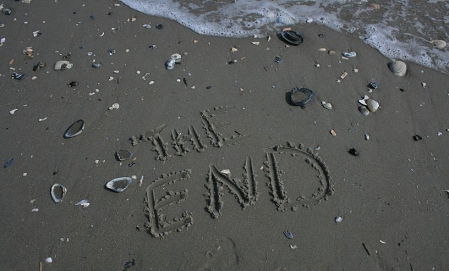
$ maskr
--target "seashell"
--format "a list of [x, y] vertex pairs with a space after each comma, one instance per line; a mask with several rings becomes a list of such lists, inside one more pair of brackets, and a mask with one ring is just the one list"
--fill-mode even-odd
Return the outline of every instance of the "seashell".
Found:
[[74, 123], [68, 128], [64, 134], [64, 138], [71, 138], [76, 136], [82, 133], [84, 129], [84, 121], [80, 119]]
[[379, 103], [376, 101], [372, 99], [368, 99], [367, 101], [366, 99], [366, 104], [369, 111], [373, 112], [377, 111], [377, 110], [379, 107]]
[[356, 56], [357, 55], [356, 52], [344, 52], [341, 54], [345, 57], [351, 58]]
[[115, 109], [119, 109], [119, 104], [117, 103], [112, 104], [108, 109], [111, 110]]
[[328, 50], [326, 48], [322, 47], [317, 50], [321, 52], [325, 52]]
[[283, 232], [284, 236], [288, 239], [293, 239], [294, 236], [293, 235], [290, 231], [286, 230], [288, 231], [285, 231]]
[[103, 65], [99, 62], [92, 62], [92, 67], [97, 68], [99, 68]]
[[330, 129], [330, 134], [333, 136], [337, 136], [337, 133], [332, 129], [331, 131]]
[[330, 110], [332, 109], [332, 104], [325, 101], [322, 101], [321, 103], [324, 108]]
[[11, 75], [11, 77], [17, 80], [23, 80], [21, 79], [25, 78], [26, 75], [25, 74], [21, 74], [16, 72], [13, 72]]
[[369, 110], [364, 106], [359, 106], [358, 109], [361, 114], [365, 116], [369, 115]]
[[394, 74], [401, 77], [405, 76], [407, 68], [405, 63], [401, 61], [393, 60], [391, 60], [389, 64], [388, 63], [389, 68], [393, 73]]
[[314, 95], [313, 91], [307, 88], [303, 88], [299, 89], [297, 88], [293, 88], [290, 94], [290, 100], [293, 105], [295, 105], [299, 106], [303, 109], [305, 108], [307, 103], [311, 101]]
[[145, 28], [150, 29], [151, 28], [151, 24], [143, 24], [142, 27]]
[[175, 61], [175, 60], [171, 58], [165, 62], [165, 66], [167, 70], [172, 70], [174, 69]]
[[358, 100], [359, 103], [365, 106], [368, 104], [366, 104], [366, 100], [367, 100], [370, 98], [366, 95], [364, 95], [364, 97], [360, 100]]
[[176, 54], [172, 54], [170, 58], [175, 60], [176, 65], [177, 64], [180, 64], [181, 62], [181, 58], [182, 56], [178, 53], [174, 53]]
[[283, 39], [283, 40], [292, 45], [298, 45], [302, 43], [303, 43], [304, 39], [302, 35], [298, 32], [290, 30], [286, 30], [284, 29], [280, 34]]
[[335, 50], [334, 50], [328, 50], [328, 54], [332, 55], [337, 53], [336, 52]]
[[57, 203], [61, 202], [66, 193], [67, 193], [67, 189], [62, 185], [58, 183], [56, 183], [51, 186], [51, 196], [54, 202]]
[[46, 263], [52, 263], [53, 261], [53, 259], [51, 257], [47, 257], [45, 260]]
[[75, 206], [83, 206], [83, 208], [85, 208], [89, 206], [90, 204], [87, 199], [84, 199], [80, 201], [75, 204]]
[[239, 50], [235, 47], [232, 47], [231, 50], [231, 52], [235, 52]]
[[345, 72], [341, 74], [340, 78], [343, 79], [349, 74], [345, 71]]
[[271, 41], [271, 36], [267, 36], [267, 42]]
[[342, 222], [343, 218], [340, 216], [339, 216], [335, 218], [335, 222], [338, 223]]
[[60, 71], [67, 69], [69, 69], [73, 67], [73, 64], [68, 61], [64, 60], [60, 60], [55, 63], [54, 70], [62, 70]]
[[126, 150], [120, 150], [116, 152], [116, 156], [119, 161], [123, 161], [131, 158], [133, 155], [130, 151]]
[[306, 23], [312, 23], [313, 22], [313, 18], [307, 18]]
[[443, 49], [446, 47], [447, 43], [443, 40], [430, 40], [430, 44], [431, 42], [434, 46], [435, 47], [442, 50]]
[[261, 43], [257, 41], [252, 41], [254, 42], [250, 42], [254, 45], [258, 45]]
[[118, 193], [122, 192], [131, 184], [132, 180], [131, 178], [127, 177], [119, 177], [121, 178], [116, 178], [110, 181], [106, 184], [106, 188]]

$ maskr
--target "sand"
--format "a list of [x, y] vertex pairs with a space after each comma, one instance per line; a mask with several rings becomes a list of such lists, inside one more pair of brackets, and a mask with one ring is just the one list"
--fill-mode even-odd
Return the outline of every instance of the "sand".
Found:
[[[113, 1], [57, 1], [43, 4], [38, 1], [4, 3], [14, 9], [11, 16], [1, 14], [2, 34], [7, 40], [0, 49], [1, 127], [1, 161], [15, 158], [9, 166], [0, 170], [2, 185], [0, 200], [2, 221], [0, 261], [3, 270], [47, 270], [125, 270], [172, 270], [449, 270], [447, 259], [449, 210], [448, 181], [449, 78], [444, 74], [409, 62], [406, 77], [396, 77], [387, 67], [389, 60], [359, 40], [315, 24], [291, 26], [303, 34], [304, 44], [289, 47], [272, 32], [270, 42], [265, 38], [226, 38], [201, 36], [174, 22], [141, 14]], [[304, 109], [289, 103], [289, 93], [294, 87], [312, 89], [314, 96]], [[105, 187], [106, 182], [119, 177], [135, 177], [130, 186], [122, 193], [114, 193]], [[364, 117], [358, 110], [359, 101], [366, 94], [381, 104], [377, 111]], [[85, 121], [85, 130], [75, 138], [63, 138], [66, 129], [79, 118]], [[53, 203], [49, 189], [55, 182], [64, 185], [68, 190], [61, 203]], [[73, 68], [54, 72], [53, 65], [69, 53]], [[163, 64], [174, 53], [182, 54], [182, 63], [168, 71]], [[114, 155], [118, 150], [129, 150], [134, 154], [131, 159], [119, 162]], [[12, 69], [27, 76], [21, 80], [10, 79]], [[33, 48], [32, 60], [21, 52], [29, 45]], [[380, 86], [369, 94], [367, 85], [375, 80]], [[341, 53], [357, 51], [355, 58], [342, 59]], [[47, 63], [43, 69], [31, 70], [39, 61]], [[91, 203], [86, 207], [74, 205], [84, 199]], [[332, 103], [332, 110], [325, 109], [320, 101]], [[99, 69], [91, 66], [94, 60], [103, 64]], [[336, 50], [333, 56], [318, 49]], [[43, 34], [34, 38], [32, 32], [37, 30]], [[115, 103], [120, 104], [118, 109], [108, 110]], [[420, 135], [423, 140], [415, 141], [413, 135]], [[354, 147], [359, 156], [348, 153]], [[78, 86], [66, 86], [75, 80]]]

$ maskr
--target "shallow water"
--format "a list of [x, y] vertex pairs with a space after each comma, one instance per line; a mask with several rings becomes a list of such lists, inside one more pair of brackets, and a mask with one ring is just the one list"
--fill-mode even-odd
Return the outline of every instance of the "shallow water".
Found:
[[437, 39], [449, 41], [449, 2], [442, 0], [397, 0], [393, 1], [381, 0], [375, 2], [364, 0], [355, 1], [349, 0], [329, 0], [311, 1], [299, 0], [295, 1], [283, 0], [274, 1], [270, 0], [203, 0], [121, 0], [130, 7], [147, 14], [164, 17], [174, 20], [198, 33], [208, 35], [235, 37], [242, 37], [256, 35], [264, 36], [269, 31], [278, 30], [288, 25], [299, 23], [315, 22], [341, 32], [346, 32], [358, 37], [387, 57], [411, 61], [449, 74], [449, 52], [435, 47], [428, 40]]

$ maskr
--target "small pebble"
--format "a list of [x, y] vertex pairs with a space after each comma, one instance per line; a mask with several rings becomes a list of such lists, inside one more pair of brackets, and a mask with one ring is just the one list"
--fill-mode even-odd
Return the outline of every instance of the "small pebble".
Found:
[[53, 261], [51, 257], [47, 257], [45, 260], [46, 263], [52, 263]]
[[342, 222], [343, 218], [340, 216], [339, 216], [335, 218], [335, 222], [338, 223]]

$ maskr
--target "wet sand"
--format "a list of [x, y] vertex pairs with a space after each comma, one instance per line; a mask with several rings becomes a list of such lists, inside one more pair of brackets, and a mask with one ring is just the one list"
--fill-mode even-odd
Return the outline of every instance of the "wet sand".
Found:
[[[11, 164], [0, 171], [3, 188], [0, 193], [2, 223], [0, 260], [3, 270], [39, 270], [41, 262], [42, 270], [124, 270], [171, 270], [448, 270], [447, 255], [448, 240], [446, 226], [449, 222], [448, 175], [449, 82], [448, 75], [409, 63], [406, 77], [396, 77], [387, 67], [389, 60], [359, 40], [315, 24], [292, 26], [304, 35], [304, 44], [289, 47], [272, 32], [270, 41], [264, 38], [225, 38], [201, 36], [171, 21], [144, 15], [110, 1], [76, 2], [62, 0], [42, 5], [37, 0], [30, 3], [9, 2], [13, 15], [1, 15], [2, 33], [6, 40], [0, 50], [0, 89], [2, 93], [1, 162], [14, 158]], [[308, 87], [315, 95], [304, 109], [288, 103], [288, 93], [295, 87]], [[130, 186], [122, 193], [115, 193], [105, 188], [107, 182], [118, 177], [135, 177]], [[358, 110], [359, 101], [366, 94], [381, 104], [377, 111], [364, 117]], [[85, 129], [78, 137], [62, 138], [66, 129], [78, 119], [85, 120]], [[68, 189], [61, 203], [53, 203], [49, 187], [58, 182]], [[73, 68], [54, 72], [54, 63], [69, 53]], [[182, 63], [168, 71], [163, 64], [174, 53], [182, 54]], [[121, 149], [133, 152], [132, 159], [118, 162], [114, 154]], [[27, 76], [21, 80], [10, 79], [12, 69]], [[356, 58], [342, 59], [341, 54], [350, 51], [358, 52]], [[33, 48], [32, 60], [21, 52], [29, 45]], [[375, 80], [380, 86], [369, 94], [367, 85]], [[74, 204], [86, 198], [91, 205], [83, 208]], [[46, 67], [32, 71], [39, 61], [46, 63]], [[332, 103], [332, 110], [325, 109], [320, 101]], [[91, 66], [94, 60], [103, 64], [99, 69]], [[336, 50], [333, 56], [318, 49]], [[351, 148], [357, 149], [358, 157], [348, 153]], [[32, 32], [38, 30], [43, 34], [34, 38]], [[79, 82], [75, 87], [66, 86], [72, 81]], [[120, 104], [118, 109], [108, 110], [115, 103]], [[415, 142], [415, 134], [423, 139]], [[152, 24], [149, 30], [142, 24]], [[50, 256], [53, 263], [44, 262]]]

